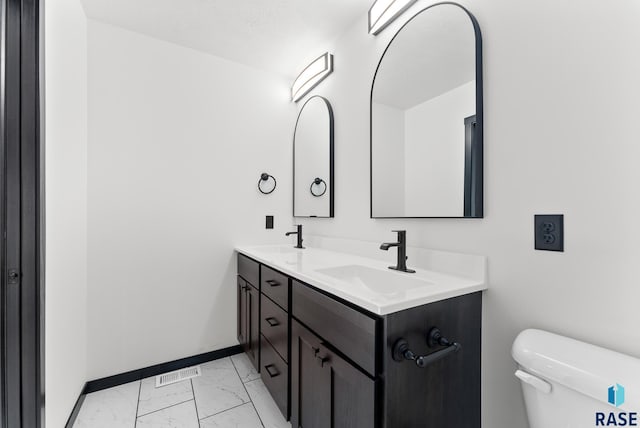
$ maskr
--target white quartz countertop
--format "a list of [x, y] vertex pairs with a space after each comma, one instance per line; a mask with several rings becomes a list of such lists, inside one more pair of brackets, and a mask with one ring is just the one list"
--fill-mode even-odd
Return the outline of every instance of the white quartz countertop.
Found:
[[[357, 255], [319, 248], [296, 249], [291, 246], [237, 246], [236, 251], [299, 280], [345, 300], [377, 315], [384, 315], [426, 304], [487, 289], [485, 277], [458, 276], [451, 273], [451, 265], [456, 263], [456, 253], [447, 253], [449, 270], [447, 273], [409, 265], [417, 273], [407, 273], [391, 270], [387, 267], [395, 264], [396, 258], [395, 249], [390, 250], [386, 261]], [[459, 255], [459, 263], [465, 263], [471, 257], [482, 257], [478, 256]]]

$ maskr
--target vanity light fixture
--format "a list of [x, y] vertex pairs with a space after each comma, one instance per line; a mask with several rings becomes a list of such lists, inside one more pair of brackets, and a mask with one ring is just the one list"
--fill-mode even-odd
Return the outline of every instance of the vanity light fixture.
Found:
[[375, 0], [368, 13], [368, 25], [370, 34], [376, 35], [390, 24], [394, 20], [417, 1], [415, 0]]
[[296, 102], [309, 92], [333, 71], [333, 55], [327, 52], [308, 65], [298, 76], [294, 82], [291, 89], [291, 97], [292, 101]]

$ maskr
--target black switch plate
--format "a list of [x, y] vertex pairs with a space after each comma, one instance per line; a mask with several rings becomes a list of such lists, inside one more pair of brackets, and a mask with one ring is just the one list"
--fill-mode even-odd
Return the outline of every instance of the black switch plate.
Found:
[[274, 216], [270, 215], [267, 215], [266, 218], [266, 229], [273, 229], [274, 227]]
[[535, 249], [538, 250], [556, 251], [563, 252], [564, 250], [564, 226], [563, 215], [534, 215], [535, 232]]

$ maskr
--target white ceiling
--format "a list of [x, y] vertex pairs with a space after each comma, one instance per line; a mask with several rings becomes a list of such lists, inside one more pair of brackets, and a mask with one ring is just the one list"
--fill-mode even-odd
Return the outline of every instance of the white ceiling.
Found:
[[195, 49], [247, 65], [294, 77], [311, 61], [326, 51], [331, 42], [359, 19], [366, 14], [373, 0], [82, 0], [87, 16], [93, 19]]

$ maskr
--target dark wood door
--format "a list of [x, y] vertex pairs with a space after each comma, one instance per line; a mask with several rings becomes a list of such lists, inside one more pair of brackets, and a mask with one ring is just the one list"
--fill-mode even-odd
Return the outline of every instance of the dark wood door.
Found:
[[43, 119], [40, 99], [42, 79], [40, 61], [42, 51], [40, 43], [42, 2], [35, 0], [5, 0], [0, 7], [0, 31], [2, 35], [0, 43], [0, 79], [2, 83], [0, 94], [0, 234], [2, 238], [0, 248], [0, 428], [28, 427], [37, 428], [44, 425], [44, 303], [44, 165], [41, 124]]
[[259, 371], [259, 360], [260, 338], [259, 334], [260, 316], [259, 302], [260, 300], [260, 292], [251, 286], [247, 286], [246, 291], [247, 334], [246, 339], [246, 353], [256, 369]]
[[247, 345], [247, 340], [248, 336], [247, 331], [247, 293], [246, 291], [247, 287], [246, 283], [242, 278], [238, 277], [237, 280], [237, 296], [238, 308], [237, 312], [238, 316], [237, 321], [237, 335], [239, 343], [246, 351]]
[[318, 354], [320, 359], [326, 359], [325, 367], [328, 363], [331, 380], [331, 402], [332, 428], [376, 428], [375, 401], [375, 381], [355, 367], [327, 349], [321, 346]]
[[376, 427], [375, 402], [375, 381], [324, 346], [321, 339], [294, 320], [292, 324], [292, 347], [291, 352], [292, 398], [291, 420], [293, 428], [369, 428]]
[[291, 361], [291, 422], [293, 428], [331, 428], [331, 380], [327, 369], [318, 364], [316, 356], [321, 344], [321, 340], [297, 322], [293, 319], [292, 324]]

